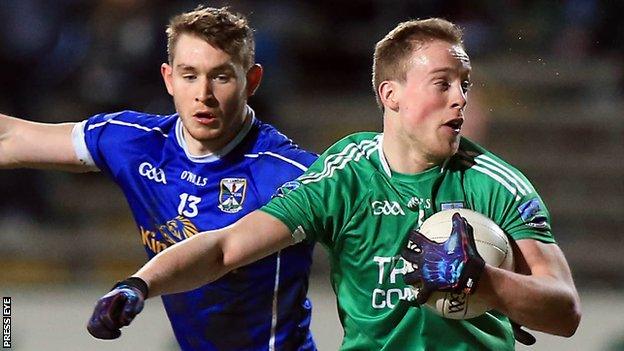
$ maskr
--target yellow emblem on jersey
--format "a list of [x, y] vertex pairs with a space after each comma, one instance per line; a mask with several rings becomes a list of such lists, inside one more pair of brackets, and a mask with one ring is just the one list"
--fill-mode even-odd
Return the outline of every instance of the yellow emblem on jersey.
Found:
[[[146, 229], [142, 226], [139, 227], [142, 240], [144, 246], [154, 253], [157, 254], [168, 247], [178, 242], [191, 237], [199, 232], [198, 228], [193, 224], [191, 220], [180, 215], [157, 227], [153, 230]], [[157, 233], [161, 233], [161, 238], [157, 237]]]
[[173, 219], [166, 222], [165, 224], [158, 227], [158, 231], [162, 234], [163, 238], [167, 241], [168, 244], [174, 244], [185, 239], [189, 238], [194, 235], [198, 233], [198, 230], [191, 220], [180, 215]]

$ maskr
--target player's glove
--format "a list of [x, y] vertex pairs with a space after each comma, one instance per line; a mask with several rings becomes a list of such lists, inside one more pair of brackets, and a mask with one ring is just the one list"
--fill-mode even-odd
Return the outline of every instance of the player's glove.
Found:
[[148, 288], [146, 283], [141, 278], [135, 277], [131, 277], [114, 285], [111, 291], [98, 300], [92, 315], [87, 324], [87, 329], [92, 336], [101, 339], [113, 339], [118, 338], [121, 334], [120, 328], [129, 325], [136, 315], [143, 309], [144, 301], [148, 294]]
[[481, 274], [486, 264], [477, 251], [472, 228], [465, 219], [459, 213], [455, 213], [452, 218], [452, 231], [448, 239], [442, 243], [437, 243], [429, 239], [416, 230], [410, 232], [407, 244], [402, 251], [402, 257], [406, 261], [407, 271], [403, 277], [406, 284], [419, 286], [414, 303], [418, 305], [424, 304], [433, 291], [447, 291], [460, 290], [469, 294], [475, 291]]
[[514, 338], [519, 342], [525, 345], [529, 346], [535, 344], [536, 340], [536, 338], [530, 333], [523, 329], [522, 330], [522, 326], [515, 322], [510, 320], [514, 335]]

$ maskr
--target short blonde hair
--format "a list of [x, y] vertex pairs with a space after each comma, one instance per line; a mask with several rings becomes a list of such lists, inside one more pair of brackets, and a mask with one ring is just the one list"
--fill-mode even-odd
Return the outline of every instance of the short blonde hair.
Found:
[[199, 6], [192, 11], [183, 13], [172, 17], [166, 30], [167, 38], [167, 49], [169, 64], [173, 63], [175, 48], [179, 37], [183, 34], [190, 34], [198, 37], [229, 54], [236, 62], [241, 64], [246, 71], [255, 63], [255, 43], [252, 29], [250, 27], [247, 20], [243, 15], [229, 11], [228, 7], [216, 8]]
[[436, 39], [463, 46], [463, 32], [458, 26], [446, 20], [439, 18], [432, 18], [421, 20], [412, 20], [400, 23], [381, 40], [376, 44], [375, 48], [373, 65], [372, 82], [378, 106], [383, 110], [383, 106], [378, 91], [379, 86], [383, 81], [390, 80], [396, 80], [402, 82], [406, 81], [406, 74], [409, 67], [409, 60], [414, 50], [420, 49], [425, 43]]

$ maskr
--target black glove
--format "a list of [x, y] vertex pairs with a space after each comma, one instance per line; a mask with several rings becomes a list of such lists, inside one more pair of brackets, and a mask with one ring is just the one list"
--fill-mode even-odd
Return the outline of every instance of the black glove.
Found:
[[437, 243], [427, 238], [415, 229], [410, 232], [407, 244], [402, 251], [402, 256], [406, 263], [408, 272], [404, 274], [403, 278], [406, 284], [415, 284], [419, 287], [415, 302], [418, 305], [424, 304], [433, 291], [447, 291], [460, 290], [468, 294], [473, 293], [476, 289], [481, 274], [486, 264], [477, 251], [472, 228], [465, 219], [459, 213], [455, 213], [452, 218], [452, 230], [448, 239], [442, 243]]
[[118, 338], [121, 334], [120, 328], [129, 325], [136, 315], [142, 311], [144, 303], [144, 299], [147, 298], [148, 291], [147, 284], [141, 279], [137, 277], [131, 277], [116, 284], [111, 291], [98, 300], [92, 315], [87, 324], [87, 329], [92, 336], [101, 339], [113, 339]]
[[529, 346], [535, 344], [536, 340], [536, 338], [530, 333], [520, 328], [522, 328], [522, 326], [515, 322], [510, 320], [512, 326], [515, 339], [519, 342], [525, 345]]

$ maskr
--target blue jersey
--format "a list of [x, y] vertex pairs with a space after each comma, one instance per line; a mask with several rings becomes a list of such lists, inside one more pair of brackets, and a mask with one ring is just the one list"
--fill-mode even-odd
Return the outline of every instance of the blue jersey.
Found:
[[[240, 133], [218, 153], [197, 157], [188, 152], [182, 131], [182, 124], [177, 115], [161, 116], [128, 111], [93, 116], [75, 127], [73, 137], [77, 155], [110, 176], [123, 190], [139, 229], [141, 240], [150, 259], [165, 248], [203, 231], [218, 229], [229, 225], [268, 202], [278, 187], [300, 175], [316, 159], [315, 155], [301, 149], [273, 127], [254, 118], [252, 109], [248, 108], [248, 118]], [[302, 242], [247, 266], [241, 267], [212, 283], [188, 292], [162, 296], [164, 305], [179, 344], [183, 350], [316, 350], [310, 331], [311, 305], [306, 296], [313, 246]]]

